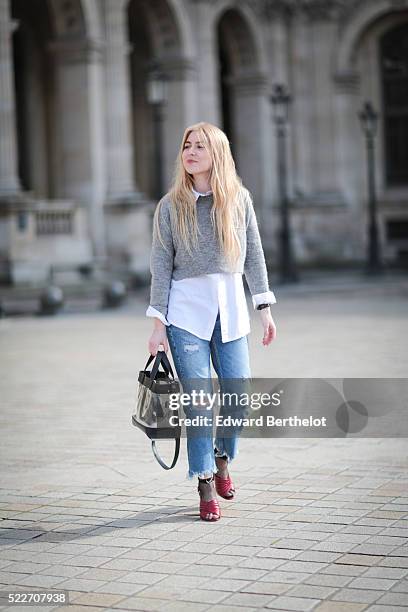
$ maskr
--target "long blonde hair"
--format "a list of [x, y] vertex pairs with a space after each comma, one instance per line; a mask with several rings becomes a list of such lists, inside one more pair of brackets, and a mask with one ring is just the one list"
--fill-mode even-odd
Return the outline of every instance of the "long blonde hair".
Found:
[[[240, 255], [240, 243], [237, 228], [245, 226], [245, 200], [251, 197], [237, 174], [228, 139], [224, 132], [216, 126], [206, 122], [200, 122], [185, 129], [175, 166], [174, 181], [167, 195], [170, 199], [174, 221], [175, 233], [175, 239], [181, 241], [188, 252], [192, 255], [192, 249], [198, 247], [198, 232], [196, 202], [192, 189], [194, 185], [193, 177], [187, 173], [183, 165], [182, 156], [186, 140], [193, 131], [197, 133], [201, 142], [209, 153], [212, 161], [210, 173], [210, 182], [213, 195], [213, 205], [211, 211], [211, 221], [216, 230], [220, 246], [229, 266], [233, 268]], [[166, 198], [162, 198], [156, 209], [154, 217], [154, 229], [161, 241], [159, 222], [160, 206]]]

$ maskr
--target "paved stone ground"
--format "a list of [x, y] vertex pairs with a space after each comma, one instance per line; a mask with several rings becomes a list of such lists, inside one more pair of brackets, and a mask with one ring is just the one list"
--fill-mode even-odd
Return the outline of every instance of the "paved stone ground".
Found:
[[[144, 316], [146, 297], [143, 293], [117, 312], [63, 314], [55, 318], [7, 319], [0, 321], [1, 373], [0, 590], [68, 589], [71, 612], [109, 610], [211, 611], [310, 610], [321, 612], [376, 612], [408, 609], [408, 460], [406, 439], [242, 439], [233, 471], [238, 490], [237, 500], [222, 503], [223, 519], [210, 525], [198, 520], [196, 484], [187, 480], [185, 450], [176, 468], [167, 474], [153, 461], [146, 437], [130, 425], [137, 372], [144, 363], [151, 324]], [[368, 281], [352, 275], [312, 278], [293, 288], [276, 288], [278, 303], [273, 307], [279, 336], [269, 348], [261, 345], [262, 330], [254, 312], [250, 343], [253, 377], [405, 377], [407, 371], [408, 279], [394, 276]], [[17, 611], [21, 605], [3, 609]]]

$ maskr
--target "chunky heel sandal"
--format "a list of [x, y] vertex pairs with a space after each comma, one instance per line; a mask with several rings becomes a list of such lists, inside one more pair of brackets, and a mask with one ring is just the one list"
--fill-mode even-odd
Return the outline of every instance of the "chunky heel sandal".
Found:
[[[229, 475], [227, 478], [223, 478], [215, 473], [215, 485], [217, 494], [221, 497], [225, 499], [230, 500], [235, 497], [235, 488], [232, 480]], [[228, 461], [227, 455], [223, 455], [225, 456], [219, 457], [227, 461]], [[215, 447], [214, 452], [217, 453], [217, 449]]]
[[230, 477], [226, 478], [227, 479], [222, 478], [215, 473], [215, 485], [217, 494], [225, 499], [230, 500], [235, 497], [235, 488], [233, 483]]
[[[221, 517], [221, 513], [218, 501], [217, 499], [213, 499], [209, 501], [205, 501], [201, 498], [201, 494], [200, 485], [198, 485], [198, 491], [200, 495], [200, 507], [199, 505], [200, 519], [209, 522], [213, 522], [218, 521]], [[214, 479], [214, 474], [211, 478], [203, 479], [199, 479], [199, 482], [205, 482], [209, 485]], [[207, 514], [213, 514], [212, 518], [207, 518]]]

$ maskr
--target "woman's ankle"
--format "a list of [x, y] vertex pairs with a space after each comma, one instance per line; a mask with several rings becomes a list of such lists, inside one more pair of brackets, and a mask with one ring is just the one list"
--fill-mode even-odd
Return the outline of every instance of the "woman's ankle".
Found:
[[198, 478], [198, 490], [201, 496], [205, 501], [209, 501], [216, 498], [216, 493], [214, 479], [214, 474], [209, 478], [204, 479]]
[[223, 478], [227, 478], [229, 474], [228, 473], [228, 460], [227, 456], [221, 457], [217, 457], [216, 455], [215, 459], [217, 468], [217, 475]]

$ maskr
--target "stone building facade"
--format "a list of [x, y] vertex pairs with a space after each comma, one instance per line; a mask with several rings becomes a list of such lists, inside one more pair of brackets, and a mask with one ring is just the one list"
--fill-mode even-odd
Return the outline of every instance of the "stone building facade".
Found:
[[[160, 174], [164, 190], [171, 182], [174, 161], [185, 126], [204, 119], [223, 127], [230, 139], [239, 174], [253, 194], [264, 245], [273, 262], [277, 256], [279, 213], [276, 138], [270, 99], [273, 83], [285, 83], [293, 97], [287, 137], [288, 184], [294, 247], [297, 260], [305, 264], [357, 262], [365, 259], [367, 234], [366, 149], [357, 113], [368, 99], [380, 113], [375, 160], [379, 229], [384, 258], [390, 262], [408, 253], [408, 0], [0, 0], [0, 278], [3, 283], [41, 282], [52, 264], [79, 266], [106, 259], [117, 262], [139, 278], [148, 275], [152, 209], [157, 199]], [[151, 67], [157, 66], [166, 79], [167, 94], [160, 124], [146, 92]]]

